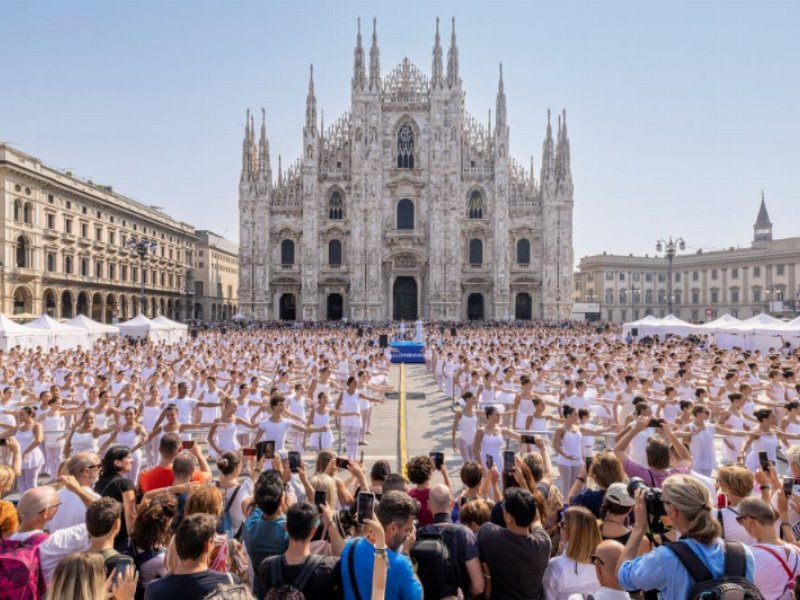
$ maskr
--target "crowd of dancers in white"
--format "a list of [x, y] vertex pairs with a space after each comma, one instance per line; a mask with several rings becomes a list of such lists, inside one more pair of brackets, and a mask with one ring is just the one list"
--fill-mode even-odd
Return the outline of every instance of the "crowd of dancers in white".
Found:
[[[317, 451], [343, 446], [347, 458], [356, 459], [359, 445], [367, 444], [372, 406], [384, 402], [389, 387], [390, 353], [351, 329], [321, 327], [313, 329], [276, 329], [203, 332], [195, 339], [176, 345], [131, 344], [109, 340], [88, 351], [11, 351], [0, 353], [0, 463], [20, 467], [19, 492], [36, 486], [40, 475], [55, 477], [62, 462], [76, 451], [102, 452], [113, 444], [132, 448], [135, 466], [126, 476], [135, 482], [142, 467], [158, 464], [158, 443], [166, 432], [178, 433], [185, 442], [206, 442], [209, 456], [252, 447], [261, 440], [273, 440], [277, 450]], [[708, 477], [721, 465], [741, 463], [756, 471], [762, 452], [773, 462], [790, 443], [800, 438], [800, 385], [796, 380], [798, 358], [782, 349], [767, 353], [717, 349], [675, 338], [656, 345], [627, 345], [615, 331], [598, 333], [586, 327], [562, 329], [532, 325], [526, 328], [497, 326], [461, 327], [454, 337], [435, 325], [426, 328], [426, 364], [456, 409], [452, 429], [452, 448], [465, 461], [502, 464], [504, 448], [513, 440], [523, 452], [533, 448], [535, 435], [549, 440], [565, 494], [585, 467], [585, 458], [608, 440], [624, 440], [631, 459], [645, 465], [647, 440], [668, 430], [688, 446], [694, 473]]]
[[343, 444], [348, 458], [356, 459], [359, 445], [368, 445], [372, 406], [385, 401], [390, 363], [388, 353], [350, 330], [318, 330], [313, 332], [288, 328], [249, 331], [203, 332], [190, 342], [172, 345], [134, 344], [110, 340], [100, 343], [91, 351], [0, 351], [0, 463], [11, 466], [17, 461], [19, 493], [36, 486], [41, 475], [55, 478], [63, 461], [75, 452], [91, 451], [101, 455], [114, 444], [133, 449], [134, 468], [124, 476], [135, 482], [142, 467], [158, 465], [158, 444], [165, 433], [178, 433], [185, 443], [207, 443], [205, 452], [211, 457], [253, 446], [262, 440], [274, 442], [277, 451], [329, 450]]
[[515, 442], [521, 451], [531, 451], [535, 435], [547, 439], [560, 474], [560, 487], [565, 496], [596, 449], [624, 445], [629, 458], [646, 466], [647, 439], [670, 432], [687, 447], [694, 475], [709, 477], [721, 466], [740, 463], [756, 472], [764, 453], [775, 465], [779, 454], [800, 438], [800, 386], [796, 378], [798, 356], [780, 347], [767, 353], [720, 349], [706, 343], [675, 338], [653, 345], [625, 344], [618, 332], [601, 332], [583, 327], [577, 329], [533, 328], [460, 329], [455, 337], [445, 336], [427, 348], [426, 361], [445, 395], [451, 398], [456, 409], [452, 429], [452, 447], [465, 460], [502, 465], [503, 449]]

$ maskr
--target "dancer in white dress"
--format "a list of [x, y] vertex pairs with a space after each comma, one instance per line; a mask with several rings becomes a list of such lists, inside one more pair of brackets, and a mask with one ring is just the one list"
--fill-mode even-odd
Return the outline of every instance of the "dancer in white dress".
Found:
[[341, 392], [336, 405], [336, 411], [339, 417], [341, 432], [345, 437], [346, 457], [351, 460], [356, 460], [358, 452], [358, 445], [362, 427], [360, 404], [360, 395], [357, 389], [357, 379], [352, 376], [347, 379], [346, 385], [346, 389]]
[[258, 429], [258, 425], [236, 416], [238, 405], [237, 401], [229, 397], [225, 397], [222, 406], [222, 414], [220, 418], [213, 422], [208, 433], [207, 440], [209, 446], [215, 453], [219, 459], [225, 452], [237, 452], [241, 447], [239, 440], [239, 434], [243, 428], [254, 430]]
[[475, 461], [477, 456], [474, 453], [474, 445], [479, 423], [478, 417], [477, 398], [471, 391], [465, 391], [461, 397], [464, 404], [463, 408], [456, 411], [454, 418], [452, 432], [452, 444], [453, 450], [459, 452], [464, 462]]
[[487, 457], [491, 457], [491, 461], [498, 471], [503, 471], [502, 450], [506, 437], [519, 441], [521, 438], [520, 434], [512, 430], [500, 426], [501, 413], [495, 406], [488, 406], [485, 410], [486, 424], [477, 431], [473, 445], [473, 457], [486, 468], [490, 468], [487, 462]]
[[115, 445], [119, 445], [131, 449], [132, 468], [122, 475], [127, 479], [135, 483], [138, 481], [138, 475], [142, 466], [142, 453], [140, 449], [141, 442], [147, 438], [147, 432], [142, 424], [137, 421], [138, 412], [136, 408], [132, 406], [125, 409], [123, 416], [124, 420], [121, 426], [112, 433], [107, 443], [108, 446]]
[[38, 476], [45, 463], [44, 455], [41, 449], [44, 437], [42, 424], [34, 420], [34, 410], [28, 406], [22, 406], [17, 415], [18, 426], [16, 427], [0, 424], [1, 428], [6, 429], [2, 437], [14, 436], [19, 446], [21, 457], [21, 474], [18, 480], [19, 490], [21, 494], [30, 489], [37, 486]]
[[[260, 422], [258, 426], [259, 431], [254, 443], [258, 444], [262, 437], [267, 441], [275, 441], [275, 451], [285, 458], [285, 453], [286, 433], [291, 429], [307, 433], [322, 432], [330, 429], [329, 426], [311, 427], [307, 427], [303, 424], [291, 419], [286, 415], [285, 400], [283, 396], [276, 394], [270, 398], [270, 406], [272, 410], [269, 418]], [[254, 416], [254, 421], [257, 417], [258, 413]]]
[[[729, 408], [720, 415], [719, 423], [735, 431], [747, 431], [751, 428], [745, 423], [745, 418], [742, 412], [742, 407], [744, 403], [744, 398], [741, 393], [735, 392], [727, 395], [730, 404]], [[720, 463], [723, 465], [729, 465], [736, 464], [741, 450], [745, 440], [742, 436], [727, 436], [722, 438]]]
[[330, 429], [330, 415], [333, 413], [329, 406], [330, 399], [327, 392], [321, 390], [322, 386], [318, 386], [317, 405], [309, 416], [307, 423], [307, 427], [311, 428], [328, 427], [328, 429], [320, 432], [311, 433], [308, 444], [309, 449], [316, 451], [329, 450], [333, 447], [333, 440], [332, 433]]
[[52, 396], [50, 392], [44, 391], [39, 395], [43, 405], [47, 406], [47, 410], [39, 416], [38, 420], [43, 423], [44, 441], [45, 471], [55, 480], [58, 476], [58, 471], [63, 459], [63, 452], [65, 443], [67, 423], [66, 415], [76, 415], [82, 413], [83, 408], [73, 408], [67, 409], [63, 408], [61, 398]]

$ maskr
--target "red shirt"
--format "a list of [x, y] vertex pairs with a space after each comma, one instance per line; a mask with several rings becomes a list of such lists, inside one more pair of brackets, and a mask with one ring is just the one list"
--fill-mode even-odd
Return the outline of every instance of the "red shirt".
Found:
[[421, 504], [417, 513], [417, 517], [420, 527], [432, 524], [433, 522], [433, 516], [430, 511], [428, 500], [430, 492], [430, 488], [421, 489], [413, 488], [407, 493]]
[[[172, 468], [165, 468], [160, 465], [144, 471], [139, 475], [139, 487], [143, 493], [162, 488], [167, 487], [172, 485], [174, 481], [174, 474]], [[196, 469], [192, 475], [191, 480], [200, 483], [204, 483], [206, 479], [206, 474]]]

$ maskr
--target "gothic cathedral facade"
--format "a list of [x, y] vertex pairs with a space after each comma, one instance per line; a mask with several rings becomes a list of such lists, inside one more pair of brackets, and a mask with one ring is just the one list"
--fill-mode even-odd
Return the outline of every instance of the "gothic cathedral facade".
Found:
[[350, 110], [327, 128], [318, 117], [312, 67], [307, 97], [302, 157], [284, 171], [279, 156], [277, 177], [273, 179], [264, 110], [258, 142], [252, 114], [247, 114], [239, 195], [240, 223], [239, 311], [256, 319], [318, 320], [347, 318], [351, 320], [422, 319], [428, 320], [569, 318], [571, 311], [574, 267], [572, 241], [573, 188], [565, 113], [559, 116], [555, 139], [548, 116], [539, 181], [535, 180], [532, 159], [529, 170], [509, 156], [509, 130], [501, 64], [495, 111], [484, 126], [465, 111], [454, 23], [445, 66], [437, 22], [430, 78], [406, 59], [382, 77], [375, 22], [367, 61], [359, 27], [354, 54]]

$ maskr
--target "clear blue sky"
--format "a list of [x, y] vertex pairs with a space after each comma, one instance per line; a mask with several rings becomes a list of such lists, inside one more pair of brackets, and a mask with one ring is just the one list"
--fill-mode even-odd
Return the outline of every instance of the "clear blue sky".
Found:
[[300, 154], [309, 63], [314, 63], [318, 102], [329, 124], [348, 107], [357, 15], [362, 17], [367, 40], [372, 16], [377, 16], [383, 74], [407, 56], [429, 73], [436, 15], [442, 18], [444, 43], [449, 43], [449, 18], [455, 15], [467, 109], [482, 121], [494, 106], [499, 62], [503, 62], [513, 155], [527, 165], [533, 154], [538, 175], [547, 108], [567, 108], [575, 189], [575, 256], [599, 253], [652, 253], [656, 238], [682, 234], [691, 249], [749, 244], [763, 187], [776, 237], [800, 236], [800, 167], [798, 145], [800, 138], [800, 2], [562, 2], [552, 3], [318, 2], [65, 2], [3, 2], [0, 8], [0, 37], [4, 47], [3, 84], [0, 96], [0, 138], [52, 165], [105, 184], [144, 203], [162, 206], [169, 214], [237, 240], [238, 181], [245, 108], [266, 108], [274, 171], [279, 152], [287, 165]]

